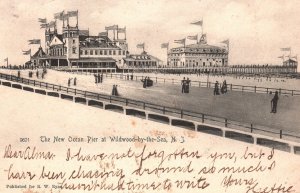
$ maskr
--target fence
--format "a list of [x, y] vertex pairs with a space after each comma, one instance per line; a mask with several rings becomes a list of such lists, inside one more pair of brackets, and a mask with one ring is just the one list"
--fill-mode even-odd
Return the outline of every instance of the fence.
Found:
[[[98, 100], [115, 104], [123, 105], [139, 109], [147, 110], [152, 112], [156, 112], [161, 114], [168, 115], [176, 117], [183, 119], [205, 123], [235, 129], [242, 130], [247, 132], [256, 133], [261, 133], [282, 139], [283, 138], [287, 138], [295, 140], [300, 140], [300, 136], [299, 135], [287, 130], [278, 130], [256, 125], [249, 123], [243, 123], [236, 121], [230, 120], [225, 117], [219, 117], [207, 114], [169, 107], [142, 101], [115, 96], [103, 94], [62, 86], [40, 81], [23, 78], [18, 78], [17, 76], [0, 73], [0, 78], [6, 80], [32, 86], [46, 89], [60, 92], [62, 94], [70, 94], [82, 97], [87, 98]], [[4, 83], [1, 84], [5, 85]]]
[[[231, 91], [248, 92], [261, 93], [265, 93], [267, 94], [271, 92], [273, 93], [277, 90], [280, 95], [283, 95], [300, 96], [300, 90], [295, 90], [276, 88], [260, 87], [254, 86], [250, 86], [231, 84], [227, 84], [227, 90]], [[121, 74], [107, 74], [106, 72], [105, 76], [109, 78], [115, 78], [119, 79], [135, 81], [139, 81], [145, 78], [145, 76], [141, 76]], [[173, 84], [179, 85], [181, 84], [181, 80], [176, 79], [172, 79], [155, 77], [148, 77], [156, 83]], [[191, 81], [191, 86], [195, 87], [210, 88], [214, 88], [215, 83], [211, 82], [195, 81]], [[88, 75], [89, 74], [93, 74], [92, 72], [72, 71], [73, 72], [80, 74], [84, 74]], [[66, 70], [61, 70], [64, 71], [68, 71]]]

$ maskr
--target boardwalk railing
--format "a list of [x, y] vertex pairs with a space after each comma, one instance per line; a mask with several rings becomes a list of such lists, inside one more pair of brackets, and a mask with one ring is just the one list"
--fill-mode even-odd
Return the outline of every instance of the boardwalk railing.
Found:
[[[238, 121], [230, 120], [225, 117], [219, 117], [212, 115], [206, 114], [199, 112], [195, 112], [187, 110], [164, 106], [147, 102], [115, 96], [97, 93], [79, 89], [62, 86], [40, 81], [17, 77], [17, 76], [0, 73], [0, 79], [9, 80], [7, 81], [16, 82], [44, 89], [56, 91], [62, 94], [69, 94], [77, 96], [96, 100], [100, 100], [104, 102], [132, 107], [137, 109], [141, 109], [146, 110], [152, 112], [156, 112], [160, 114], [168, 115], [182, 119], [200, 122], [218, 126], [230, 128], [244, 131], [254, 133], [264, 133], [262, 134], [282, 139], [288, 139], [294, 141], [300, 141], [300, 136], [293, 132], [286, 130], [278, 130], [252, 124], [253, 123], [242, 123]], [[2, 85], [6, 84], [2, 81]]]
[[[283, 95], [300, 96], [300, 90], [285, 89], [277, 88], [260, 87], [256, 86], [250, 86], [231, 84], [227, 84], [227, 90], [232, 91], [247, 92], [260, 93], [264, 93], [269, 94], [270, 92], [273, 93], [277, 90], [280, 95]], [[107, 74], [106, 72], [105, 76], [109, 78], [114, 78], [133, 81], [139, 81], [145, 78], [145, 76], [140, 76], [128, 74]], [[153, 77], [146, 76], [148, 77], [156, 83], [173, 84], [179, 85], [181, 84], [181, 80], [176, 79]], [[214, 82], [196, 81], [191, 81], [191, 86], [195, 87], [210, 88], [214, 88]], [[63, 69], [65, 70], [59, 70], [62, 71], [70, 72], [74, 73], [90, 75], [95, 74], [92, 72], [74, 71]]]

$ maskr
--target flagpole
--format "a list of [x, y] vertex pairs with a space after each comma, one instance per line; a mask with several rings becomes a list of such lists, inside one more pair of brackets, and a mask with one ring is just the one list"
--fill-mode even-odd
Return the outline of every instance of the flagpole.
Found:
[[113, 31], [114, 35], [113, 40], [115, 40], [115, 29], [113, 29]]
[[78, 27], [78, 17], [79, 13], [78, 15], [78, 9], [77, 11], [77, 22], [76, 26]]
[[202, 27], [201, 25], [202, 32], [201, 37], [203, 34], [203, 25], [204, 27], [203, 23], [204, 25], [203, 16], [202, 19]]
[[126, 25], [125, 27], [125, 41], [126, 39]]
[[119, 31], [118, 28], [118, 24], [117, 27], [117, 41], [119, 39], [118, 36]]

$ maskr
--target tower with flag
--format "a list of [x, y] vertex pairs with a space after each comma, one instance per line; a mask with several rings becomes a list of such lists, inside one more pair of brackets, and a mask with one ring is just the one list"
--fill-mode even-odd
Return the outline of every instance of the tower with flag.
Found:
[[[89, 30], [79, 28], [79, 14], [78, 10], [69, 11], [63, 10], [54, 14], [52, 19], [41, 17], [37, 19], [41, 29], [45, 30], [44, 48], [42, 48], [41, 39], [30, 39], [28, 42], [30, 49], [23, 51], [23, 55], [30, 55], [30, 64], [37, 66], [48, 66], [60, 68], [72, 68], [88, 70], [96, 70], [99, 72], [114, 72], [118, 69], [129, 68], [128, 66], [132, 64], [138, 64], [138, 66], [157, 66], [159, 59], [150, 55], [144, 50], [145, 46], [145, 42], [136, 46], [143, 49], [142, 54], [132, 55], [129, 54], [126, 34], [126, 26], [122, 27], [116, 24], [106, 26], [104, 32], [100, 32], [95, 35], [91, 35]], [[36, 52], [36, 45], [39, 46]]]

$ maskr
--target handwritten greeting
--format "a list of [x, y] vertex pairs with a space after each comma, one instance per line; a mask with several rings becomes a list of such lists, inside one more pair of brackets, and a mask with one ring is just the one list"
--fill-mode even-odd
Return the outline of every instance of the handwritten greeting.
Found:
[[[234, 192], [235, 188], [239, 188], [240, 192], [249, 193], [286, 193], [295, 192], [294, 184], [290, 184], [285, 181], [272, 180], [266, 183], [262, 180], [262, 176], [267, 178], [268, 176], [272, 175], [277, 166], [274, 149], [255, 151], [248, 147], [244, 148], [243, 152], [229, 151], [207, 151], [207, 149], [182, 147], [180, 148], [175, 148], [171, 146], [172, 138], [166, 139], [168, 148], [154, 148], [146, 143], [151, 139], [134, 137], [128, 138], [128, 142], [136, 142], [141, 143], [137, 146], [131, 146], [124, 148], [113, 150], [116, 148], [106, 149], [102, 149], [101, 145], [95, 146], [91, 150], [86, 146], [71, 146], [66, 143], [63, 153], [59, 152], [52, 148], [46, 151], [39, 150], [38, 147], [28, 145], [22, 148], [17, 148], [10, 144], [7, 144], [3, 152], [3, 159], [5, 159], [7, 164], [4, 174], [7, 182], [6, 187], [8, 189], [20, 188], [43, 189], [57, 189], [61, 191], [72, 191], [101, 192], [105, 191], [126, 192], [211, 192], [217, 187], [220, 192]], [[121, 140], [123, 143], [127, 140], [117, 137], [109, 139], [86, 137], [88, 138], [67, 138], [66, 141], [91, 143]], [[66, 140], [58, 137], [51, 139], [45, 136], [41, 136], [40, 139], [42, 143], [59, 143]], [[21, 167], [23, 163], [30, 164], [37, 164], [33, 167]], [[174, 141], [182, 142], [185, 140], [180, 137]], [[156, 141], [163, 138], [155, 138]]]

